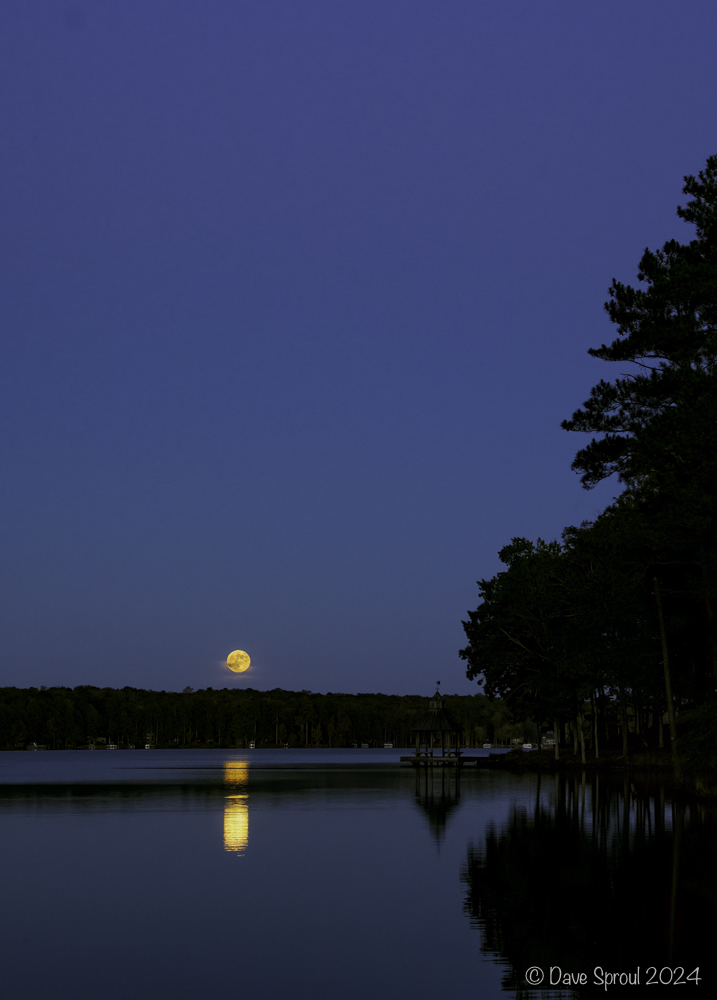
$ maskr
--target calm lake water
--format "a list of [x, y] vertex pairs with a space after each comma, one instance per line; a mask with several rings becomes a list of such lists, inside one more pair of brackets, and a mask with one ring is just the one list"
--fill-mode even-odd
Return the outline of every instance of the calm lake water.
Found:
[[[634, 789], [629, 781], [520, 776], [465, 769], [460, 781], [416, 773], [397, 764], [402, 751], [101, 751], [0, 753], [0, 832], [2, 839], [2, 995], [17, 1000], [80, 998], [204, 998], [380, 1000], [432, 997], [478, 998], [661, 994], [675, 986], [647, 985], [650, 965], [665, 979], [685, 977], [678, 995], [715, 996], [714, 938], [717, 927], [717, 830], [715, 809], [656, 784]], [[595, 981], [594, 967], [628, 975], [640, 967], [640, 985], [548, 990], [551, 967]], [[532, 965], [546, 975], [540, 989], [529, 989], [523, 977]], [[686, 979], [698, 965], [700, 982]]]

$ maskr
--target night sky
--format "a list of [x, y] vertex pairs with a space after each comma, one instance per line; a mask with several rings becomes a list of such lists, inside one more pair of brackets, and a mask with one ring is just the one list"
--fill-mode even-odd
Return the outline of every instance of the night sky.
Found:
[[[430, 694], [436, 678], [447, 692], [472, 693], [458, 650], [466, 642], [460, 621], [479, 599], [475, 580], [498, 571], [497, 551], [515, 535], [549, 538], [603, 509], [620, 485], [584, 492], [569, 463], [585, 439], [559, 429], [599, 378], [621, 374], [585, 353], [615, 334], [602, 308], [612, 277], [633, 283], [642, 249], [693, 234], [675, 215], [684, 174], [697, 172], [717, 149], [717, 6], [713, 0], [621, 0], [537, 2], [533, 0], [91, 0], [5, 0], [0, 9], [0, 215], [1, 685], [86, 684], [181, 689], [186, 685]], [[250, 652], [253, 670], [238, 678], [220, 665], [235, 647]]]

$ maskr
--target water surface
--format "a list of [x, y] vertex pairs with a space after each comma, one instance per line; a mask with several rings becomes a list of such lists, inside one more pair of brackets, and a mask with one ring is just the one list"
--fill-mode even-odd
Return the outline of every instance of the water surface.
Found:
[[[530, 965], [578, 970], [700, 963], [702, 983], [687, 983], [682, 992], [707, 996], [714, 990], [711, 950], [717, 910], [717, 848], [713, 808], [655, 785], [635, 789], [631, 782], [513, 775], [465, 770], [460, 782], [399, 767], [400, 750], [298, 751], [101, 751], [0, 753], [0, 830], [3, 848], [3, 991], [14, 998], [99, 996], [111, 1000], [145, 994], [158, 998], [360, 998], [549, 996], [549, 990], [528, 990], [523, 976]], [[573, 996], [572, 990], [551, 991], [550, 996]]]

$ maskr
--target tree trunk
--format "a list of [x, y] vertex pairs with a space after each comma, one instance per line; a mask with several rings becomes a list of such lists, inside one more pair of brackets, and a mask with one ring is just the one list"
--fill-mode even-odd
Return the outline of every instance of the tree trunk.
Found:
[[673, 762], [676, 771], [678, 770], [677, 745], [677, 734], [669, 664], [665, 625], [660, 592], [657, 576], [653, 576], [654, 594], [657, 606], [663, 659], [663, 665], [667, 706], [670, 731], [671, 747]]
[[701, 565], [703, 582], [704, 596], [708, 627], [708, 638], [711, 656], [714, 677], [717, 691], [717, 643], [715, 639], [715, 629], [714, 616], [710, 599], [704, 551], [702, 555]]
[[622, 740], [623, 757], [627, 764], [628, 758], [628, 721], [623, 688], [620, 688], [620, 712], [621, 718]]
[[577, 726], [579, 733], [581, 752], [581, 760], [582, 764], [586, 764], [586, 755], [584, 734], [583, 725], [583, 717], [582, 711], [578, 713], [577, 722]]
[[557, 762], [560, 758], [559, 747], [559, 724], [557, 719], [554, 719], [553, 723], [554, 729], [554, 758]]
[[594, 750], [595, 759], [599, 759], [598, 725], [597, 710], [597, 699], [594, 694], [591, 694], [591, 698], [593, 711], [593, 728]]

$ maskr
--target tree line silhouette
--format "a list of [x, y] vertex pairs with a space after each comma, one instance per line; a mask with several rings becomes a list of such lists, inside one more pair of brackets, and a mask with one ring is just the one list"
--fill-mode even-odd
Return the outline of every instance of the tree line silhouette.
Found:
[[677, 215], [695, 227], [695, 238], [684, 244], [671, 239], [658, 251], [645, 250], [638, 269], [639, 288], [613, 281], [605, 307], [619, 334], [612, 343], [588, 351], [594, 358], [620, 364], [620, 378], [598, 381], [585, 404], [563, 423], [564, 429], [597, 435], [577, 453], [573, 466], [587, 489], [614, 475], [622, 485], [622, 493], [593, 521], [565, 529], [559, 542], [515, 538], [498, 554], [507, 569], [479, 583], [481, 603], [463, 624], [469, 642], [460, 654], [468, 663], [467, 677], [481, 679], [486, 693], [504, 698], [519, 719], [529, 716], [556, 729], [560, 744], [591, 744], [596, 757], [602, 748], [618, 748], [626, 756], [630, 745], [677, 750], [680, 727], [704, 734], [701, 749], [708, 752], [716, 734], [715, 691], [717, 684], [717, 168], [717, 156], [712, 156], [697, 177], [686, 176], [683, 192], [691, 197]]
[[[356, 744], [409, 746], [413, 739], [411, 727], [416, 718], [426, 713], [427, 697], [374, 694], [321, 694], [308, 691], [295, 692], [276, 689], [265, 692], [252, 689], [208, 689], [181, 692], [144, 690], [128, 687], [120, 689], [80, 686], [44, 688], [0, 688], [0, 745], [6, 749], [23, 749], [29, 744], [43, 745], [53, 750], [93, 745], [180, 747], [281, 747], [351, 747]], [[472, 746], [534, 735], [534, 728], [516, 723], [504, 702], [480, 694], [448, 697], [447, 703], [462, 729], [464, 745]]]

